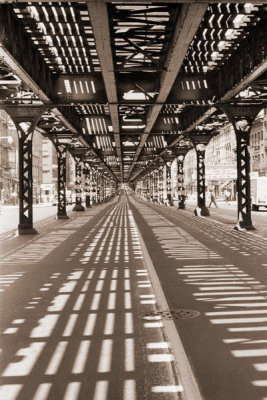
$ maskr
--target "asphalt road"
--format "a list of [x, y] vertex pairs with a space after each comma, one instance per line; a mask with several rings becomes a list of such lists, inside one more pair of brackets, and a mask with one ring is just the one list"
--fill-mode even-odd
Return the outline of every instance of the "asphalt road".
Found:
[[[237, 219], [236, 202], [231, 202], [228, 206], [225, 202], [217, 201], [218, 206], [217, 210], [212, 204], [210, 211], [212, 219], [234, 226]], [[3, 206], [0, 216], [0, 234], [12, 230], [16, 229], [19, 221], [18, 206]], [[56, 206], [38, 205], [33, 205], [33, 220], [34, 226], [39, 221], [51, 217], [47, 222], [53, 219], [52, 218], [56, 218], [57, 208]], [[267, 209], [263, 208], [258, 211], [253, 211], [252, 216], [253, 224], [256, 229], [255, 233], [267, 238]], [[188, 202], [186, 204], [186, 211], [193, 213], [195, 206], [194, 202]], [[69, 214], [74, 206], [67, 206], [67, 211]]]
[[[267, 323], [267, 241], [246, 232], [233, 231], [232, 224], [219, 222], [220, 215], [203, 218], [194, 216], [189, 205], [185, 211], [147, 203], [136, 197], [122, 197], [107, 204], [78, 213], [72, 213], [69, 221], [53, 219], [40, 227], [39, 235], [15, 237], [0, 243], [1, 261], [0, 289], [5, 310], [1, 318], [1, 358], [0, 373], [3, 386], [1, 394], [5, 400], [194, 400], [265, 400], [267, 392], [266, 367], [267, 345], [266, 339]], [[200, 397], [187, 395], [194, 377]], [[230, 216], [233, 211], [230, 205], [224, 213]], [[213, 212], [223, 211], [223, 206]]]

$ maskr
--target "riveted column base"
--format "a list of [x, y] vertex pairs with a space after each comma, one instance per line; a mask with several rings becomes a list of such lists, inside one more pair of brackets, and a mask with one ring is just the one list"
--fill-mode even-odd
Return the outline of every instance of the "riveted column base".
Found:
[[69, 219], [69, 217], [65, 214], [59, 215], [61, 214], [57, 214], [57, 219]]
[[86, 208], [90, 208], [91, 206], [90, 196], [86, 196]]
[[205, 206], [200, 206], [199, 208], [199, 206], [194, 210], [194, 214], [197, 216], [210, 216], [210, 213], [207, 207]]
[[21, 235], [29, 235], [38, 234], [38, 232], [35, 228], [31, 227], [24, 226], [22, 225], [18, 225], [18, 234]]
[[85, 210], [84, 206], [80, 204], [76, 204], [73, 209], [73, 211], [85, 211]]
[[256, 229], [252, 224], [251, 218], [250, 218], [245, 214], [242, 218], [242, 214], [240, 212], [239, 215], [238, 220], [234, 228], [236, 230], [241, 231], [248, 230], [246, 231], [252, 230], [256, 230]]

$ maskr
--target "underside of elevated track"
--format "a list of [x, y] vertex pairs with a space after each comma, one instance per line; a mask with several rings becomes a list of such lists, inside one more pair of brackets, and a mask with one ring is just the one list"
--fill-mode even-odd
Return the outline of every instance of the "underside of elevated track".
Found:
[[[92, 179], [92, 171], [101, 175], [102, 180], [113, 180], [114, 184], [126, 182], [134, 188], [138, 180], [145, 179], [151, 171], [162, 168], [175, 158], [180, 159], [180, 177], [183, 172], [183, 158], [190, 148], [195, 148], [198, 156], [198, 206], [205, 214], [205, 146], [225, 123], [233, 123], [237, 139], [238, 211], [242, 227], [252, 229], [250, 209], [249, 155], [248, 151], [250, 131], [253, 121], [267, 103], [266, 59], [267, 27], [265, 1], [199, 1], [179, 0], [161, 1], [127, 0], [123, 2], [101, 0], [93, 1], [36, 1], [26, 2], [7, 0], [0, 4], [0, 107], [10, 115], [18, 131], [20, 160], [20, 233], [32, 233], [32, 160], [31, 156], [32, 136], [36, 128], [53, 142], [57, 150], [59, 171], [58, 176], [59, 208], [58, 215], [64, 217], [66, 213], [65, 178], [65, 155], [68, 150], [76, 161], [77, 186], [77, 210], [82, 207], [78, 196], [81, 172], [87, 170], [88, 180]], [[182, 194], [182, 178], [180, 190]]]

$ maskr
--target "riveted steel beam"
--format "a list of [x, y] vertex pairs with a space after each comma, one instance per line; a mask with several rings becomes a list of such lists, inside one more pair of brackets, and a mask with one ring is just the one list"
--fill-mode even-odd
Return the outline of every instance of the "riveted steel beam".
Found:
[[[182, 4], [184, 3], [189, 4], [193, 4], [197, 3], [200, 4], [205, 4], [208, 2], [205, 0], [167, 0], [166, 3], [178, 4]], [[124, 0], [125, 5], [126, 4], [128, 3], [133, 4], [137, 3], [138, 4], [147, 4], [145, 3], [151, 4], [151, 1], [145, 0]], [[216, 4], [219, 3], [225, 4], [230, 3], [236, 4], [237, 0], [212, 0], [212, 3]], [[25, 0], [2, 0], [3, 3], [11, 4], [14, 3], [25, 3]], [[60, 1], [58, 0], [42, 0], [42, 3], [57, 3]], [[108, 3], [112, 3], [114, 1], [112, 0], [98, 0], [98, 2]], [[250, 3], [254, 4], [258, 4], [261, 3], [257, 0], [250, 0]], [[248, 0], [238, 0], [239, 4], [244, 4], [248, 2]], [[153, 3], [162, 3], [162, 0], [153, 0]], [[31, 3], [38, 3], [41, 1], [37, 0], [31, 0]], [[74, 2], [79, 3], [84, 3], [84, 0], [77, 0]], [[69, 3], [69, 0], [61, 0], [61, 3]]]
[[[25, 85], [29, 89], [36, 95], [45, 106], [50, 106], [51, 110], [63, 124], [67, 128], [78, 137], [79, 141], [88, 148], [90, 147], [89, 143], [80, 135], [80, 121], [76, 112], [70, 107], [55, 107], [52, 100], [55, 81], [50, 71], [30, 41], [20, 23], [19, 19], [14, 16], [11, 6], [5, 5], [0, 5], [0, 61], [2, 60]], [[95, 153], [105, 167], [110, 171], [108, 165]], [[113, 177], [117, 180], [117, 177], [112, 173]]]
[[108, 12], [106, 4], [103, 2], [89, 0], [87, 3], [90, 19], [94, 34], [96, 47], [104, 81], [112, 121], [114, 138], [116, 146], [117, 156], [118, 156], [121, 174], [121, 179], [123, 182], [123, 167], [121, 145], [119, 133], [120, 129], [119, 120], [118, 105], [113, 103], [118, 103], [118, 99], [114, 69], [113, 60], [113, 56], [111, 46], [111, 42], [109, 20]]
[[129, 171], [128, 178], [129, 178], [136, 162], [147, 139], [148, 134], [150, 133], [157, 118], [162, 108], [162, 104], [166, 101], [181, 67], [184, 58], [192, 40], [207, 9], [208, 3], [204, 3], [202, 4], [187, 4], [182, 6], [179, 15], [176, 25], [171, 49], [167, 57], [165, 66], [166, 70], [162, 72], [160, 90], [155, 104], [150, 108], [145, 129], [132, 164]]

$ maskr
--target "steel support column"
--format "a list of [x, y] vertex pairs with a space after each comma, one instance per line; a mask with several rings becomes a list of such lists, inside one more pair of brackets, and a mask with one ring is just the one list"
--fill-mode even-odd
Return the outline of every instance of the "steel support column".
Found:
[[19, 235], [30, 234], [34, 234], [38, 233], [33, 226], [33, 193], [32, 170], [32, 137], [36, 126], [44, 110], [43, 108], [25, 107], [20, 107], [16, 106], [15, 108], [9, 107], [6, 110], [12, 119], [16, 127], [19, 139], [19, 218], [18, 231]]
[[57, 218], [60, 219], [68, 219], [67, 213], [66, 210], [66, 153], [69, 146], [69, 144], [60, 144], [55, 141], [57, 140], [53, 141], [57, 153], [58, 173], [58, 203]]
[[199, 210], [200, 208], [200, 214], [203, 216], [209, 216], [210, 214], [208, 209], [206, 206], [205, 185], [205, 149], [201, 148], [201, 146], [205, 147], [205, 145], [198, 144], [196, 145], [197, 163], [197, 209], [196, 209], [194, 214], [199, 215], [198, 209]]
[[92, 168], [91, 175], [92, 179], [91, 186], [91, 192], [92, 204], [96, 204], [97, 203], [96, 196], [97, 195], [96, 190], [96, 171], [93, 169]]
[[261, 108], [258, 106], [224, 106], [223, 109], [234, 128], [236, 137], [237, 149], [237, 201], [238, 205], [237, 214], [237, 223], [235, 227], [236, 230], [240, 230], [244, 229], [249, 230], [254, 230], [251, 217], [251, 201], [250, 178], [250, 156], [248, 148], [250, 140], [250, 132], [254, 121]]
[[171, 165], [166, 164], [166, 180], [167, 198], [167, 203], [169, 206], [173, 205], [172, 198], [171, 180]]
[[153, 183], [153, 172], [151, 171], [149, 175], [149, 198], [152, 203], [153, 201], [153, 189], [154, 191], [153, 186], [154, 186]]
[[86, 208], [90, 208], [91, 206], [91, 199], [90, 195], [91, 183], [91, 170], [90, 166], [88, 162], [84, 162], [84, 166], [85, 184], [85, 196]]
[[19, 221], [18, 230], [19, 234], [34, 234], [38, 232], [33, 228], [33, 201], [32, 178], [32, 133], [25, 132], [21, 129], [18, 130], [19, 136]]
[[104, 201], [105, 203], [108, 199], [107, 194], [107, 179], [108, 178], [104, 177]]
[[75, 185], [75, 190], [76, 198], [75, 205], [73, 209], [73, 211], [85, 211], [85, 209], [83, 205], [82, 204], [82, 195], [81, 197], [82, 191], [82, 186], [81, 188], [82, 182], [82, 162], [81, 158], [77, 157], [75, 157], [75, 176], [76, 180]]
[[181, 209], [185, 209], [185, 201], [186, 195], [185, 197], [184, 178], [184, 155], [179, 155], [177, 158], [177, 172], [178, 184], [177, 188], [178, 194], [178, 208]]
[[158, 172], [159, 171], [155, 170], [153, 172], [153, 202], [158, 202]]
[[98, 171], [96, 173], [96, 203], [99, 204], [101, 203], [101, 199], [100, 186], [101, 182], [100, 181], [100, 177]]
[[162, 204], [163, 204], [163, 167], [161, 167], [163, 166], [159, 167], [159, 177], [158, 181], [159, 187], [159, 203]]

